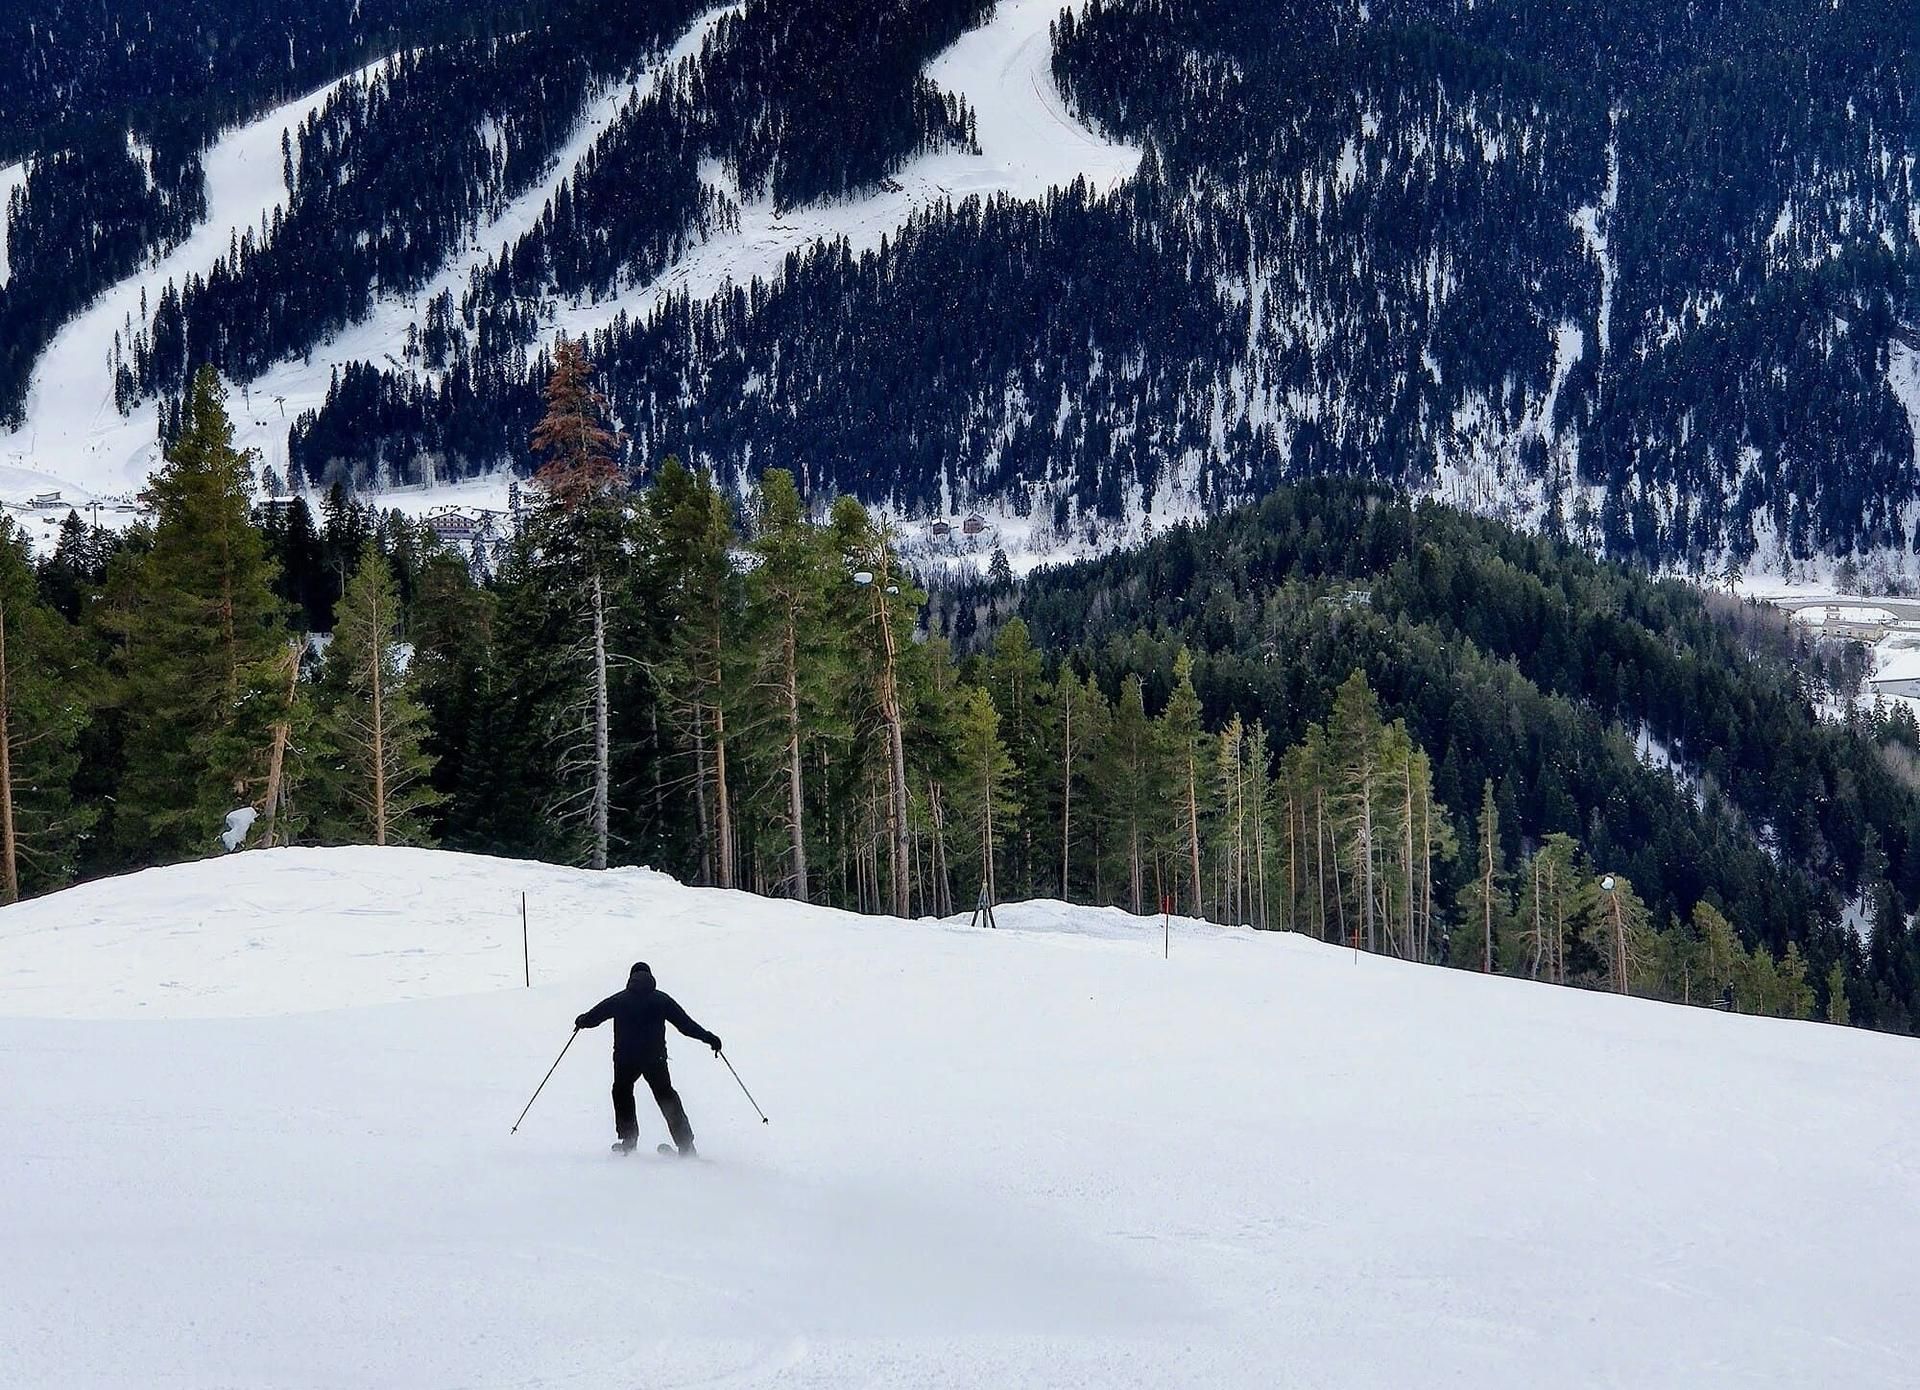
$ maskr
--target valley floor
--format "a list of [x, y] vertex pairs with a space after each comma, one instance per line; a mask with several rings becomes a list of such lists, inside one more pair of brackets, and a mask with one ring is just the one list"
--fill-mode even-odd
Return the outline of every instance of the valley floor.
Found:
[[[1920, 1353], [1909, 1277], [1920, 1234], [1920, 1127], [1914, 1042], [1841, 1029], [1721, 1015], [1359, 957], [1305, 940], [1175, 921], [1167, 960], [1158, 922], [1054, 904], [1008, 905], [999, 932], [847, 915], [681, 885], [643, 870], [601, 874], [413, 850], [281, 850], [132, 875], [0, 911], [0, 1337], [7, 1383], [33, 1387], [1243, 1386], [1907, 1386]], [[507, 1131], [582, 1009], [619, 985], [635, 958], [715, 1032], [773, 1119], [762, 1127], [722, 1065], [691, 1041], [674, 1046], [674, 1069], [708, 1161], [609, 1158], [607, 1033], [582, 1034], [516, 1136]], [[528, 893], [533, 989], [522, 987], [519, 893]], [[663, 1136], [642, 1094], [646, 1147]]]

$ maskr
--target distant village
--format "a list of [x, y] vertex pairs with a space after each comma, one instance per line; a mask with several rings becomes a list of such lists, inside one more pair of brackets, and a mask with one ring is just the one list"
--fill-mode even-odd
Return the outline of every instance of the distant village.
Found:
[[[470, 505], [444, 505], [413, 515], [418, 524], [447, 547], [468, 555], [476, 565], [489, 570], [502, 559], [518, 527], [522, 504], [520, 482], [508, 484], [505, 509]], [[143, 501], [124, 497], [83, 502], [66, 498], [61, 490], [51, 488], [20, 498], [0, 498], [0, 508], [26, 516], [38, 516], [46, 527], [58, 526], [70, 512], [95, 526], [106, 524], [109, 517], [123, 524], [150, 519], [151, 513]], [[978, 511], [961, 516], [936, 517], [917, 523], [914, 548], [953, 556], [977, 553], [997, 543], [998, 528]], [[261, 514], [290, 509], [298, 499], [314, 507], [315, 499], [285, 491], [270, 471], [265, 495], [258, 504]], [[379, 507], [381, 499], [367, 499]]]

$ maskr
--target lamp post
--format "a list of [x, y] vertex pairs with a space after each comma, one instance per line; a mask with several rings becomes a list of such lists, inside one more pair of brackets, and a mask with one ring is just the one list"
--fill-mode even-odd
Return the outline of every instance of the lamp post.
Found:
[[1622, 911], [1616, 878], [1610, 874], [1600, 879], [1600, 888], [1609, 897], [1614, 925], [1614, 967], [1617, 992], [1630, 993], [1627, 975], [1627, 954]]

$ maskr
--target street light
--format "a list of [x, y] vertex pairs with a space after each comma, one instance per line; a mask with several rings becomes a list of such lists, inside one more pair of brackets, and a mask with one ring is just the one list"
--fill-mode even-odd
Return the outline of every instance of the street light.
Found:
[[1600, 886], [1610, 899], [1615, 930], [1614, 959], [1617, 992], [1630, 993], [1627, 977], [1627, 952], [1620, 899], [1615, 877], [1609, 873], [1600, 879]]

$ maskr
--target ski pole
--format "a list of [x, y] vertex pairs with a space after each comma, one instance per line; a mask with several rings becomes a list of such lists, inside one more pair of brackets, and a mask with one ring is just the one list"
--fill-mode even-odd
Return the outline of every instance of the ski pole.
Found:
[[510, 1134], [517, 1133], [519, 1125], [524, 1120], [532, 1105], [560, 1064], [580, 1030], [576, 1026], [555, 1062], [539, 1085], [510, 1132]]
[[716, 1053], [727, 1066], [734, 1078], [761, 1119], [763, 1124], [770, 1123], [769, 1118], [762, 1112], [739, 1076], [733, 1065], [723, 1052], [716, 1049]]

